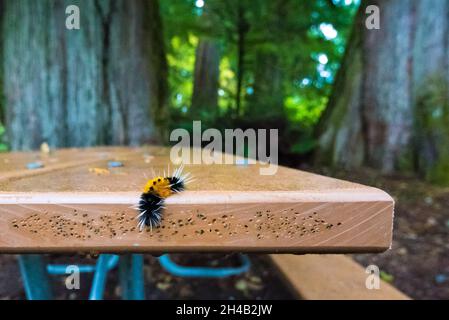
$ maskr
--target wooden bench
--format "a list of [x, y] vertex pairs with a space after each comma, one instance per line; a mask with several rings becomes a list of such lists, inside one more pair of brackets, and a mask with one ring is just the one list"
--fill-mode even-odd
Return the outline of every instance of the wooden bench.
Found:
[[[162, 173], [170, 163], [168, 148], [157, 147], [128, 148], [122, 147], [55, 150], [49, 154], [37, 152], [23, 153], [6, 153], [0, 155], [0, 253], [14, 253], [89, 252], [126, 254], [137, 253], [210, 252], [309, 253], [383, 252], [391, 246], [394, 202], [389, 195], [378, 189], [279, 166], [276, 175], [264, 176], [258, 173], [263, 164], [249, 165], [186, 165], [185, 171], [192, 173], [196, 180], [184, 192], [167, 198], [163, 225], [156, 229], [139, 231], [135, 217], [137, 212], [129, 206], [136, 204], [146, 180], [152, 176], [154, 171]], [[26, 168], [28, 163], [39, 162], [41, 168], [30, 170]], [[119, 161], [124, 166], [108, 168], [109, 161]]]
[[387, 282], [381, 281], [379, 289], [367, 289], [365, 284], [367, 275], [364, 268], [350, 258], [343, 255], [270, 255], [271, 260], [298, 298], [314, 300], [408, 300], [410, 298], [395, 288]]

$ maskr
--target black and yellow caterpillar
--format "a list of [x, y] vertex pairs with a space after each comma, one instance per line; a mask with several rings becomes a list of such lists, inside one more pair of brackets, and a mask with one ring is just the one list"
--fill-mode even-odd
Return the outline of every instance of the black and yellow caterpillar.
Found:
[[138, 221], [138, 227], [141, 231], [146, 226], [151, 228], [160, 226], [164, 208], [164, 200], [171, 195], [185, 190], [186, 184], [191, 181], [190, 173], [183, 175], [182, 174], [183, 167], [181, 166], [173, 172], [173, 176], [163, 177], [165, 176], [158, 176], [149, 180], [146, 184], [140, 197], [138, 205], [134, 208], [140, 212], [137, 217]]

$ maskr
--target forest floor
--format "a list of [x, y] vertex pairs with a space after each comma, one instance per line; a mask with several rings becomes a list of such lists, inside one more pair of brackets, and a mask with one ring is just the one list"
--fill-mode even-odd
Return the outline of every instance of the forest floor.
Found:
[[[391, 250], [381, 254], [361, 254], [353, 255], [354, 259], [364, 266], [375, 264], [381, 269], [381, 277], [411, 297], [417, 299], [449, 299], [449, 188], [441, 188], [427, 184], [415, 178], [400, 176], [382, 176], [372, 170], [365, 170], [357, 172], [336, 171], [325, 168], [302, 168], [311, 171], [381, 188], [391, 194], [396, 200], [393, 245]], [[264, 255], [251, 255], [252, 267], [248, 273], [224, 279], [190, 279], [174, 277], [163, 270], [155, 257], [147, 255], [145, 261], [146, 297], [150, 299], [294, 299], [293, 295], [279, 277], [275, 269]], [[12, 255], [0, 255], [0, 299], [23, 299], [24, 295], [16, 258]], [[171, 256], [176, 262], [187, 265], [227, 266], [239, 264], [236, 255], [178, 255]], [[63, 277], [57, 276], [53, 277], [53, 288], [57, 299], [86, 299], [90, 287], [91, 275], [83, 274], [81, 278], [81, 289], [70, 291], [65, 288]], [[113, 270], [109, 275], [105, 296], [106, 300], [120, 298], [120, 289], [117, 279], [117, 270]], [[67, 256], [53, 255], [48, 257], [51, 262], [68, 263], [95, 263], [94, 258], [81, 258], [77, 256]]]
[[393, 244], [391, 249], [381, 254], [361, 254], [353, 255], [353, 258], [364, 266], [375, 264], [381, 269], [381, 277], [414, 299], [449, 299], [449, 188], [442, 188], [424, 182], [413, 177], [399, 176], [383, 176], [374, 170], [366, 169], [362, 171], [352, 172], [326, 168], [310, 169], [306, 170], [379, 188], [389, 193], [395, 200], [394, 228], [393, 233]]

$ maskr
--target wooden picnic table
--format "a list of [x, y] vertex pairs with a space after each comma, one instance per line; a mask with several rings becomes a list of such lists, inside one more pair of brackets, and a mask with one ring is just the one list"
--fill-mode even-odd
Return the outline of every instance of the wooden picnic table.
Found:
[[[264, 165], [185, 165], [185, 171], [192, 173], [196, 180], [188, 186], [188, 190], [168, 198], [163, 223], [160, 228], [141, 231], [137, 228], [136, 213], [130, 206], [136, 204], [146, 180], [152, 176], [152, 170], [163, 172], [169, 162], [169, 148], [152, 146], [139, 148], [107, 147], [56, 150], [49, 153], [33, 152], [0, 153], [0, 253], [102, 252], [122, 253], [213, 252], [316, 253], [382, 252], [391, 246], [394, 201], [387, 193], [378, 189], [280, 166], [274, 176], [259, 175], [259, 168]], [[43, 167], [30, 170], [25, 166], [32, 162], [40, 162]], [[107, 168], [110, 161], [122, 162], [122, 167]]]

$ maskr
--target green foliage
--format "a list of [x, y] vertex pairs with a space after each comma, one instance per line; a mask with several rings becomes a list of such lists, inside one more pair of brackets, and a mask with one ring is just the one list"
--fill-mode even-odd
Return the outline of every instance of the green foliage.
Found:
[[1, 76], [2, 72], [1, 71], [1, 66], [0, 68], [0, 152], [4, 152], [8, 150], [8, 146], [5, 142], [5, 127], [3, 126], [4, 118], [5, 99], [4, 97], [2, 81]]
[[219, 81], [219, 88], [218, 97], [219, 95], [218, 103], [218, 107], [222, 114], [227, 111], [233, 109], [233, 103], [235, 100], [235, 95], [237, 86], [236, 75], [232, 67], [231, 60], [228, 56], [224, 56], [221, 60], [219, 68], [220, 72]]
[[[358, 4], [345, 5], [346, 1], [328, 0], [307, 1], [287, 0], [204, 0], [204, 7], [196, 7], [196, 0], [163, 0], [161, 6], [168, 55], [171, 116], [171, 127], [190, 129], [193, 118], [199, 119], [189, 111], [192, 96], [196, 46], [200, 38], [211, 38], [220, 45], [221, 53], [217, 112], [213, 114], [201, 113], [200, 118], [205, 126], [220, 128], [250, 127], [255, 128], [279, 128], [283, 152], [287, 154], [308, 154], [317, 145], [312, 136], [313, 129], [326, 105], [333, 81], [340, 62]], [[238, 76], [242, 79], [241, 110], [237, 114]], [[243, 52], [243, 60], [239, 62], [239, 52]]]
[[[4, 114], [5, 114], [4, 110], [5, 106], [5, 99], [3, 87], [3, 63], [0, 63], [0, 152], [4, 152], [8, 150], [7, 144], [4, 142], [5, 138], [5, 129], [3, 125], [5, 118]], [[3, 61], [3, 45], [1, 40], [0, 43], [0, 61]], [[0, 35], [2, 31], [2, 24], [0, 19]], [[2, 4], [0, 4], [0, 11], [1, 11], [2, 8], [1, 9]], [[1, 12], [0, 13], [0, 18], [2, 18], [1, 13]]]
[[171, 37], [170, 45], [170, 49], [167, 55], [167, 60], [169, 68], [170, 103], [172, 107], [174, 107], [176, 112], [187, 112], [190, 104], [193, 88], [193, 72], [195, 60], [195, 48], [198, 42], [198, 38], [191, 34], [190, 34], [184, 39], [178, 36]]
[[8, 147], [6, 143], [4, 143], [4, 139], [5, 129], [0, 123], [0, 152], [3, 152], [8, 151]]
[[312, 97], [311, 99], [298, 95], [286, 97], [285, 102], [285, 107], [288, 113], [290, 120], [297, 123], [309, 128], [315, 125], [320, 116], [322, 112], [325, 108], [328, 100], [328, 98], [324, 96], [318, 97]]
[[381, 270], [380, 273], [380, 278], [384, 281], [389, 283], [393, 283], [394, 279], [394, 276], [386, 272]]

